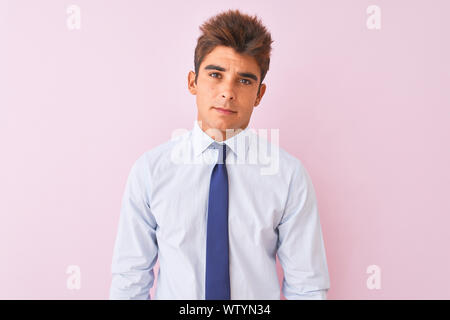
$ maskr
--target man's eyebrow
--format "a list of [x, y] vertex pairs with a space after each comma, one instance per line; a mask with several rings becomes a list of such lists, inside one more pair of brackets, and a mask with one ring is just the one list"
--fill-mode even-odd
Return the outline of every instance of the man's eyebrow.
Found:
[[[238, 72], [238, 76], [239, 74], [240, 76], [250, 78], [256, 81], [258, 81], [258, 79], [256, 75], [250, 72]], [[211, 70], [226, 71], [226, 69], [220, 66], [216, 65], [210, 65], [212, 64], [208, 65], [203, 69], [207, 70]]]

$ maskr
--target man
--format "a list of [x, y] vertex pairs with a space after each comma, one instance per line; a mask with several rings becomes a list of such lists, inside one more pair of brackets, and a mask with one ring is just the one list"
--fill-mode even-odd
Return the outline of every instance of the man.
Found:
[[[253, 109], [258, 106], [266, 90], [266, 85], [262, 83], [269, 66], [272, 39], [270, 34], [256, 17], [251, 17], [236, 10], [229, 10], [210, 19], [199, 28], [203, 33], [198, 40], [194, 60], [195, 70], [188, 73], [188, 89], [196, 98], [198, 113], [192, 130], [145, 153], [135, 162], [128, 178], [123, 198], [118, 232], [113, 257], [110, 299], [151, 299], [149, 292], [155, 281], [153, 268], [158, 258], [160, 266], [154, 299], [280, 299], [280, 289], [276, 269], [277, 253], [284, 272], [282, 291], [286, 299], [325, 299], [330, 286], [326, 258], [314, 189], [308, 174], [298, 159], [264, 139], [259, 138], [248, 126]], [[279, 163], [267, 172], [260, 160], [261, 150], [270, 149], [270, 163]]]

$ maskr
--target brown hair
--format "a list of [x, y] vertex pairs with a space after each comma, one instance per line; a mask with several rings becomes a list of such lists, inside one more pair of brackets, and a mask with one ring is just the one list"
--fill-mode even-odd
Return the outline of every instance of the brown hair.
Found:
[[200, 65], [206, 55], [210, 53], [216, 46], [221, 45], [233, 48], [238, 53], [253, 56], [260, 68], [260, 81], [258, 93], [266, 74], [269, 69], [272, 39], [270, 34], [257, 16], [252, 17], [237, 10], [231, 10], [231, 9], [210, 18], [199, 27], [202, 33], [197, 41], [197, 45], [195, 49], [194, 64], [196, 76], [195, 77], [196, 84]]

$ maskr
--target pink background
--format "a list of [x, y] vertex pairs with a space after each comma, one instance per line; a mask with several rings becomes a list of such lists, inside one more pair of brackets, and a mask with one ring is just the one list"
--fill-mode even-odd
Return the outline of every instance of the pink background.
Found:
[[[111, 280], [110, 268], [122, 194], [131, 165], [140, 154], [168, 140], [176, 128], [191, 129], [196, 113], [195, 97], [187, 91], [187, 73], [191, 70], [199, 25], [209, 17], [225, 9], [238, 8], [247, 13], [258, 15], [271, 32], [274, 40], [270, 69], [266, 77], [267, 91], [259, 107], [255, 109], [250, 124], [253, 128], [280, 128], [280, 146], [300, 159], [310, 173], [316, 190], [331, 281], [328, 299], [450, 299], [449, 213], [450, 167], [450, 89], [449, 1], [332, 1], [45, 1], [0, 1], [0, 255], [0, 299], [107, 299]], [[81, 8], [81, 30], [68, 30], [66, 8], [73, 3]], [[368, 30], [366, 8], [373, 4], [381, 8], [381, 30]], [[381, 289], [368, 289], [366, 268], [375, 264], [381, 269]], [[68, 265], [78, 265], [81, 271], [81, 289], [67, 289]], [[278, 264], [281, 284], [282, 269]]]

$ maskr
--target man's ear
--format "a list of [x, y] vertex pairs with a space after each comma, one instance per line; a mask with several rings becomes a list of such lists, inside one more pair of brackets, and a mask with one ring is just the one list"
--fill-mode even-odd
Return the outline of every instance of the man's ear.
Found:
[[189, 71], [188, 76], [188, 89], [192, 95], [196, 95], [197, 91], [197, 87], [195, 83], [195, 76], [196, 76], [195, 72], [191, 71]]
[[263, 83], [260, 88], [259, 93], [256, 98], [254, 106], [258, 106], [264, 94], [266, 89], [266, 85]]

